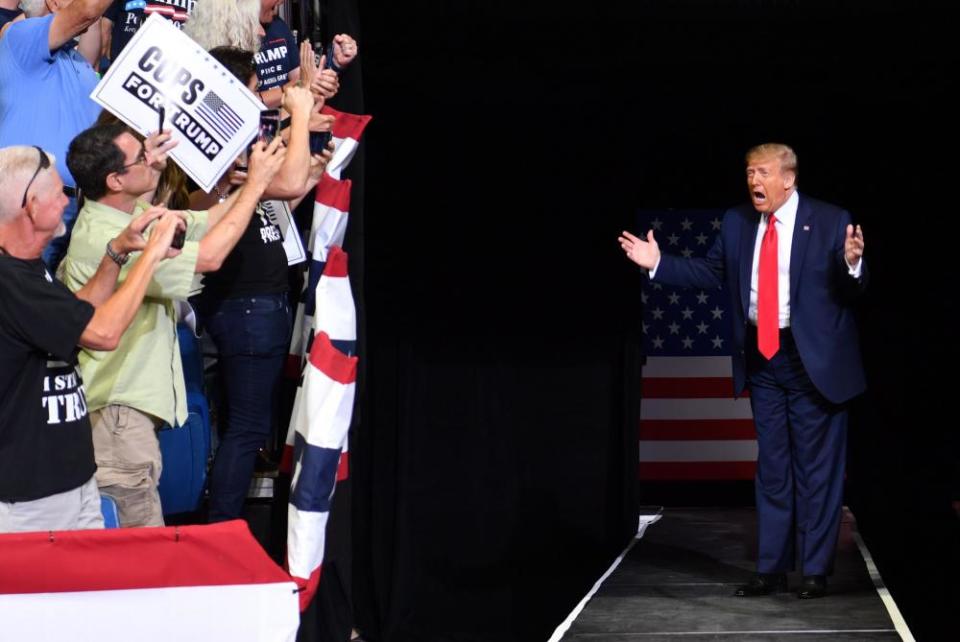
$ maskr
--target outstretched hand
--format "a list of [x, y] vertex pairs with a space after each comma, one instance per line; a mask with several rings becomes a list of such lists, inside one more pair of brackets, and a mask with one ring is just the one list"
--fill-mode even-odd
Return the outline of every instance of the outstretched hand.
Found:
[[166, 128], [166, 130], [150, 133], [144, 141], [144, 147], [146, 163], [154, 169], [158, 171], [162, 171], [166, 168], [168, 152], [178, 145], [178, 141], [172, 138], [172, 130]]
[[846, 228], [846, 235], [844, 247], [844, 251], [846, 263], [852, 267], [856, 265], [862, 257], [864, 250], [864, 238], [860, 225], [854, 226], [848, 224]]
[[624, 230], [618, 240], [627, 257], [640, 266], [649, 270], [654, 269], [658, 264], [660, 257], [660, 251], [652, 230], [649, 230], [645, 239], [638, 237]]

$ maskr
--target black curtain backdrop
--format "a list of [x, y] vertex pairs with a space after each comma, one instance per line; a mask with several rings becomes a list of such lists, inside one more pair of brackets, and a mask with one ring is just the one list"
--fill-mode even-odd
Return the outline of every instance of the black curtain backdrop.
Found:
[[[952, 405], [958, 310], [954, 281], [957, 50], [953, 28], [938, 5], [927, 3], [743, 0], [563, 4], [491, 1], [359, 3], [365, 109], [375, 117], [365, 136], [367, 187], [363, 231], [366, 336], [361, 421], [353, 444], [353, 596], [357, 623], [371, 641], [545, 640], [617, 554], [636, 528], [636, 422], [640, 275], [623, 258], [615, 239], [640, 207], [717, 207], [744, 200], [742, 153], [751, 145], [772, 139], [791, 143], [800, 155], [800, 191], [845, 206], [864, 228], [873, 283], [860, 315], [871, 392], [858, 404], [851, 431], [848, 498], [882, 573], [919, 639], [936, 639], [952, 619], [960, 534], [949, 501], [957, 498], [957, 440]], [[351, 239], [359, 232], [351, 212]]]

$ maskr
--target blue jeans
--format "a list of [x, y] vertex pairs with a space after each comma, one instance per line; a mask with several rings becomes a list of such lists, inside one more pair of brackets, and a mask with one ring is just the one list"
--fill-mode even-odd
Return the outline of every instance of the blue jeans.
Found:
[[44, 249], [42, 255], [42, 259], [48, 268], [51, 274], [55, 273], [58, 266], [66, 254], [69, 244], [73, 227], [78, 214], [77, 199], [71, 197], [64, 210], [62, 220], [66, 229], [65, 235], [52, 239]]
[[254, 468], [257, 454], [270, 435], [277, 408], [278, 388], [289, 347], [292, 319], [287, 293], [228, 299], [212, 304], [204, 316], [204, 325], [218, 349], [221, 387], [221, 402], [218, 422], [221, 439], [214, 461], [210, 479], [209, 522], [240, 518]]

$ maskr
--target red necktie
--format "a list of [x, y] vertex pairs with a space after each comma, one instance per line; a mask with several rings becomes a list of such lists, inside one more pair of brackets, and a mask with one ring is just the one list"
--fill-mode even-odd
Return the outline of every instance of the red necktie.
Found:
[[776, 217], [771, 213], [768, 217], [767, 227], [761, 245], [759, 261], [758, 282], [757, 322], [758, 328], [758, 350], [768, 360], [774, 356], [779, 348], [779, 308], [778, 285], [778, 239], [775, 225]]

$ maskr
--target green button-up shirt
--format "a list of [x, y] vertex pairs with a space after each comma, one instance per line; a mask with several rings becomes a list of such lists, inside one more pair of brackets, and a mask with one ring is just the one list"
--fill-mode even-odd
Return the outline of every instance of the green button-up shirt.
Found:
[[[148, 286], [146, 296], [115, 351], [81, 350], [79, 359], [89, 410], [96, 410], [111, 404], [124, 405], [159, 418], [171, 425], [182, 425], [188, 417], [184, 377], [176, 329], [177, 317], [173, 300], [184, 300], [201, 289], [200, 276], [195, 274], [200, 239], [207, 229], [207, 212], [188, 211], [186, 241], [180, 254], [159, 264]], [[87, 201], [78, 215], [67, 254], [60, 268], [63, 282], [73, 291], [79, 290], [95, 273], [105, 253], [106, 243], [118, 235], [147, 205], [140, 203], [132, 215], [100, 203]], [[137, 252], [121, 270], [118, 283], [123, 281], [139, 257]]]

